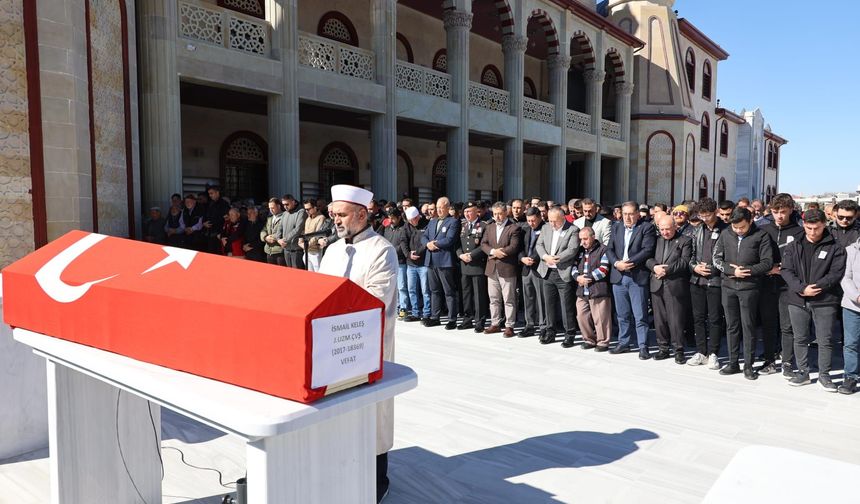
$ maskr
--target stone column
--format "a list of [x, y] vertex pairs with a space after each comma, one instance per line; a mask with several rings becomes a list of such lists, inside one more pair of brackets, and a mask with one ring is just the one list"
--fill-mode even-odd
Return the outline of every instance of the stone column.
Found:
[[[266, 16], [272, 27], [272, 56], [282, 62], [282, 83], [281, 94], [268, 96], [268, 172], [269, 194], [276, 197], [289, 193], [300, 199], [301, 195], [300, 172], [300, 125], [297, 75], [298, 71], [298, 51], [297, 0], [269, 0], [266, 5]], [[321, 195], [328, 199], [329, 195]]]
[[375, 67], [377, 83], [385, 87], [386, 99], [385, 114], [374, 114], [371, 118], [371, 186], [376, 198], [383, 198], [390, 201], [401, 197], [397, 193], [397, 112], [395, 104], [396, 98], [396, 0], [371, 0], [372, 46], [376, 56]]
[[633, 199], [630, 188], [630, 136], [631, 114], [631, 102], [634, 86], [633, 82], [618, 82], [616, 85], [616, 116], [621, 127], [621, 138], [625, 143], [625, 154], [619, 161], [619, 167], [620, 185], [616, 191], [616, 195], [620, 194], [620, 199]]
[[602, 87], [604, 80], [604, 72], [599, 69], [585, 71], [584, 77], [586, 88], [586, 109], [591, 117], [592, 125], [592, 133], [595, 137], [595, 152], [586, 156], [585, 179], [586, 196], [596, 200], [600, 199], [601, 180], [602, 122]]
[[448, 72], [452, 78], [452, 100], [460, 104], [460, 121], [457, 127], [449, 129], [447, 135], [447, 164], [448, 168], [447, 195], [453, 201], [466, 201], [469, 181], [469, 37], [473, 14], [462, 10], [449, 10], [444, 12], [443, 19], [447, 37], [447, 58]]
[[565, 55], [566, 49], [562, 46], [564, 50], [561, 54], [551, 56], [546, 60], [549, 72], [549, 90], [550, 100], [555, 107], [555, 124], [561, 128], [560, 140], [558, 146], [552, 147], [549, 156], [549, 198], [555, 201], [562, 202], [567, 199], [566, 188], [567, 154], [566, 149], [566, 117], [568, 93], [568, 73], [570, 66], [571, 58]]
[[523, 150], [524, 134], [523, 101], [524, 73], [524, 56], [528, 43], [527, 37], [516, 35], [507, 35], [503, 37], [502, 44], [505, 66], [504, 72], [506, 90], [509, 92], [510, 112], [517, 120], [516, 137], [506, 140], [504, 150], [504, 175], [503, 196], [505, 200], [515, 197], [524, 197], [523, 190]]
[[153, 206], [165, 207], [173, 193], [182, 191], [183, 176], [181, 146], [181, 123], [179, 81], [176, 63], [176, 36], [177, 28], [176, 5], [173, 0], [144, 0], [138, 2], [140, 99], [141, 173], [144, 209]]

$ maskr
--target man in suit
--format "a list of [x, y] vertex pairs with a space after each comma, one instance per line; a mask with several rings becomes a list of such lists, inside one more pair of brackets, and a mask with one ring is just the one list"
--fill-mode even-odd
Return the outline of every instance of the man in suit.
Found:
[[505, 325], [503, 335], [506, 339], [514, 335], [513, 328], [516, 321], [516, 293], [517, 279], [519, 275], [518, 266], [518, 256], [522, 246], [522, 228], [508, 219], [507, 205], [503, 202], [496, 202], [492, 208], [494, 223], [489, 225], [482, 238], [481, 247], [488, 258], [485, 270], [488, 281], [491, 317], [491, 326], [485, 330], [485, 334], [491, 334], [501, 332], [502, 311], [504, 307]]
[[449, 215], [450, 202], [446, 196], [438, 199], [435, 206], [436, 216], [431, 219], [424, 231], [421, 243], [426, 247], [425, 264], [428, 268], [431, 293], [431, 317], [424, 325], [428, 327], [439, 326], [443, 301], [447, 304], [448, 320], [445, 329], [452, 330], [456, 328], [457, 304], [457, 296], [455, 272], [456, 259], [455, 255], [459, 240], [460, 224], [458, 220]]
[[555, 323], [555, 316], [560, 300], [562, 319], [566, 336], [561, 346], [567, 348], [573, 346], [576, 327], [574, 301], [575, 292], [571, 283], [572, 279], [571, 271], [579, 248], [578, 229], [566, 220], [564, 213], [560, 207], [554, 207], [548, 210], [548, 222], [543, 228], [536, 247], [537, 254], [542, 258], [537, 271], [543, 279], [545, 318], [547, 327], [545, 334], [541, 339], [542, 344], [554, 343], [556, 334]]
[[656, 243], [656, 232], [652, 223], [641, 222], [637, 202], [629, 201], [622, 204], [622, 220], [613, 226], [610, 241], [606, 251], [613, 267], [610, 276], [616, 308], [619, 330], [618, 345], [609, 353], [618, 354], [628, 352], [630, 340], [635, 332], [639, 349], [639, 358], [645, 360], [650, 358], [647, 339], [649, 327], [647, 319], [649, 272], [645, 265], [646, 261], [654, 255]]
[[489, 303], [487, 281], [485, 274], [487, 256], [481, 248], [481, 242], [486, 229], [487, 225], [478, 219], [478, 206], [471, 201], [466, 203], [463, 210], [464, 218], [462, 222], [457, 255], [460, 261], [464, 319], [457, 329], [462, 330], [474, 328], [475, 332], [483, 332], [489, 308]]
[[526, 227], [524, 227], [523, 248], [519, 255], [519, 260], [522, 265], [521, 270], [522, 289], [524, 303], [525, 327], [518, 337], [525, 337], [534, 336], [536, 326], [542, 338], [545, 337], [546, 327], [544, 309], [543, 280], [537, 270], [541, 260], [535, 249], [541, 233], [541, 229], [544, 224], [539, 210], [535, 207], [531, 207], [525, 212], [526, 218]]
[[598, 214], [598, 205], [592, 198], [584, 198], [576, 202], [581, 204], [583, 216], [573, 221], [573, 224], [580, 230], [586, 227], [590, 227], [594, 229], [595, 238], [603, 245], [607, 245], [609, 242], [612, 222], [607, 218]]
[[650, 286], [651, 298], [655, 321], [655, 330], [659, 349], [654, 358], [662, 361], [670, 356], [669, 345], [673, 345], [675, 352], [675, 363], [685, 364], [684, 349], [684, 334], [689, 294], [689, 278], [688, 274], [689, 262], [692, 255], [692, 240], [678, 232], [677, 224], [671, 215], [664, 215], [658, 220], [657, 224], [660, 235], [656, 242], [655, 256], [646, 261], [647, 268], [651, 271]]

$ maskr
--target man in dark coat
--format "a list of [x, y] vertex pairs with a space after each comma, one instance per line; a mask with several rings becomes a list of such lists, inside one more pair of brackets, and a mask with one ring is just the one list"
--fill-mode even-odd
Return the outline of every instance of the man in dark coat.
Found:
[[460, 243], [456, 253], [460, 261], [461, 279], [464, 319], [456, 329], [463, 330], [473, 328], [475, 332], [483, 332], [489, 309], [488, 287], [485, 272], [487, 257], [480, 245], [487, 225], [478, 219], [478, 206], [471, 201], [465, 204], [463, 211], [464, 218], [461, 224]]
[[431, 219], [423, 232], [422, 245], [426, 246], [425, 264], [428, 268], [431, 297], [431, 318], [424, 324], [428, 327], [441, 325], [440, 319], [444, 303], [447, 307], [448, 319], [445, 329], [452, 330], [456, 328], [457, 306], [457, 298], [455, 268], [457, 260], [456, 251], [459, 241], [460, 224], [459, 220], [449, 216], [450, 202], [446, 196], [438, 199], [435, 206], [437, 216]]

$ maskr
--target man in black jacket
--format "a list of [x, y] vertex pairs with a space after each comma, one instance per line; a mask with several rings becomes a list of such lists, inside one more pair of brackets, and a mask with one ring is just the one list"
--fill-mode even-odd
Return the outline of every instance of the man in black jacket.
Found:
[[729, 363], [719, 371], [721, 375], [729, 375], [739, 373], [739, 349], [741, 337], [743, 338], [744, 354], [744, 377], [753, 381], [759, 376], [753, 367], [756, 338], [755, 325], [760, 293], [761, 279], [773, 266], [772, 244], [769, 235], [752, 224], [752, 216], [749, 210], [739, 206], [733, 210], [730, 219], [730, 226], [721, 234], [715, 245], [713, 260], [714, 265], [722, 274], [722, 302], [726, 318], [729, 355]]
[[829, 231], [836, 241], [844, 248], [854, 244], [860, 237], [860, 221], [857, 220], [858, 206], [856, 202], [852, 200], [843, 200], [838, 203], [833, 210], [834, 220], [829, 229]]
[[410, 302], [408, 289], [407, 268], [406, 260], [409, 253], [406, 232], [407, 229], [403, 220], [402, 212], [398, 208], [393, 208], [388, 213], [389, 225], [384, 228], [383, 233], [383, 237], [390, 242], [395, 249], [397, 254], [398, 264], [398, 273], [397, 280], [399, 295], [398, 303], [399, 307], [398, 309], [399, 319], [402, 320], [406, 318], [410, 309]]
[[[774, 264], [763, 280], [760, 305], [765, 361], [759, 372], [763, 374], [776, 373], [774, 364], [777, 351], [777, 341], [781, 341], [782, 353], [782, 370], [784, 378], [789, 379], [793, 378], [792, 363], [794, 355], [792, 326], [788, 311], [787, 286], [780, 274], [782, 250], [794, 242], [801, 240], [804, 234], [803, 229], [794, 217], [795, 202], [789, 194], [782, 193], [776, 195], [771, 202], [771, 213], [772, 223], [763, 224], [760, 228], [771, 237]], [[780, 340], [776, 339], [779, 331]], [[761, 219], [762, 224], [768, 220]]]
[[220, 186], [215, 185], [208, 188], [209, 203], [206, 207], [205, 216], [203, 224], [203, 232], [206, 237], [207, 251], [214, 254], [220, 254], [222, 245], [221, 241], [218, 235], [222, 231], [227, 214], [230, 209], [230, 204], [221, 197], [221, 190]]
[[522, 265], [521, 270], [521, 281], [524, 305], [525, 326], [518, 337], [525, 337], [534, 336], [536, 326], [541, 338], [545, 338], [546, 324], [544, 309], [543, 279], [537, 270], [541, 260], [536, 250], [536, 246], [539, 239], [544, 222], [541, 217], [541, 211], [536, 207], [531, 207], [525, 212], [526, 224], [523, 228], [523, 248], [519, 255], [519, 260]]
[[659, 349], [654, 360], [663, 360], [670, 356], [669, 346], [674, 347], [676, 364], [684, 364], [684, 331], [687, 312], [686, 308], [689, 295], [689, 285], [688, 268], [692, 253], [692, 239], [677, 232], [677, 225], [672, 215], [663, 215], [656, 221], [660, 235], [657, 241], [654, 256], [646, 261], [646, 267], [651, 271], [650, 282], [651, 301], [654, 313], [655, 331]]
[[798, 370], [788, 384], [795, 386], [810, 384], [808, 361], [808, 346], [810, 342], [810, 320], [814, 323], [818, 346], [819, 383], [829, 392], [836, 392], [837, 388], [830, 377], [834, 325], [841, 302], [840, 282], [845, 272], [846, 262], [846, 251], [835, 239], [826, 228], [826, 216], [822, 210], [809, 210], [803, 215], [805, 237], [786, 247], [783, 254], [781, 274], [787, 285], [788, 293], [789, 312], [794, 332], [794, 348]]
[[431, 313], [431, 303], [428, 273], [428, 268], [424, 265], [426, 249], [422, 242], [423, 233], [428, 221], [420, 213], [416, 207], [409, 207], [404, 211], [407, 221], [406, 236], [409, 252], [407, 259], [407, 278], [411, 309], [411, 313], [404, 319], [406, 322], [429, 321]]
[[713, 251], [720, 235], [729, 226], [717, 216], [717, 203], [712, 199], [707, 197], [700, 200], [697, 206], [702, 223], [695, 231], [692, 244], [693, 249], [689, 267], [691, 273], [690, 284], [690, 295], [697, 352], [686, 364], [693, 366], [707, 363], [708, 369], [719, 369], [718, 352], [725, 332], [724, 315], [721, 300], [721, 275], [713, 265]]
[[464, 217], [461, 223], [460, 244], [456, 252], [460, 261], [461, 281], [464, 319], [457, 327], [458, 331], [473, 328], [475, 332], [483, 332], [489, 310], [489, 300], [487, 280], [485, 272], [487, 257], [480, 245], [487, 225], [478, 219], [478, 207], [474, 202], [470, 201], [465, 204], [463, 211]]

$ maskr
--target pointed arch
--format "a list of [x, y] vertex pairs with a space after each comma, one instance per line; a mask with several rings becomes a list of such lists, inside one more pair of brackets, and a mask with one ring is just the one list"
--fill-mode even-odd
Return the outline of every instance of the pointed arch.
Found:
[[612, 47], [607, 50], [606, 56], [612, 67], [606, 69], [607, 73], [613, 75], [617, 83], [625, 82], [625, 70], [624, 61], [619, 51], [616, 48]]
[[571, 57], [575, 59], [571, 64], [576, 66], [581, 67], [583, 71], [588, 70], [593, 70], [595, 67], [595, 53], [591, 41], [587, 35], [581, 31], [576, 31], [571, 38]]
[[480, 76], [480, 80], [481, 84], [500, 89], [504, 89], [502, 74], [496, 66], [488, 63], [482, 70]]
[[537, 19], [546, 38], [548, 56], [551, 56], [559, 54], [559, 43], [558, 32], [552, 19], [546, 11], [538, 8], [533, 10], [528, 20], [535, 18]]
[[686, 53], [685, 64], [686, 74], [688, 82], [689, 88], [692, 92], [695, 92], [696, 68], [696, 59], [695, 54], [691, 46]]
[[359, 39], [354, 25], [348, 17], [342, 13], [337, 11], [330, 11], [322, 15], [318, 23], [317, 31], [317, 35], [326, 38], [358, 47], [359, 45]]
[[343, 183], [356, 185], [358, 178], [358, 174], [359, 166], [357, 158], [352, 148], [348, 145], [342, 142], [332, 142], [323, 148], [318, 163], [318, 167], [320, 190], [320, 194], [327, 194], [332, 185]]
[[708, 113], [704, 112], [701, 119], [700, 132], [700, 141], [701, 149], [705, 151], [709, 151], [710, 147], [710, 133], [711, 129], [710, 124], [710, 118]]
[[[410, 63], [414, 63], [414, 53], [411, 45], [409, 41], [406, 36], [399, 32], [396, 32], [396, 38], [398, 43], [397, 45], [398, 53], [401, 52], [401, 48], [406, 61]], [[400, 54], [398, 54], [399, 58]]]

